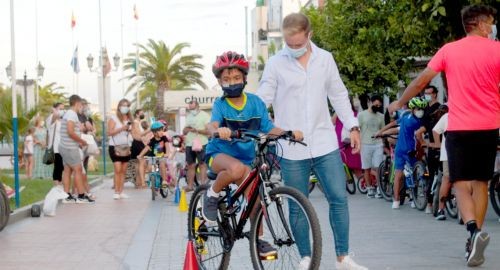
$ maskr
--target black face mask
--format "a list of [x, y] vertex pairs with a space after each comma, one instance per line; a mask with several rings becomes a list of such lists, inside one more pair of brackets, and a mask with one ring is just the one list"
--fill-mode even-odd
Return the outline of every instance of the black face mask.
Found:
[[227, 86], [222, 86], [222, 89], [224, 93], [224, 97], [233, 98], [240, 97], [242, 94], [243, 90], [245, 87], [246, 83], [241, 83], [239, 84], [235, 84]]
[[372, 112], [375, 113], [380, 112], [381, 114], [383, 110], [381, 106], [376, 106], [372, 105], [371, 108]]
[[145, 115], [140, 115], [139, 117], [142, 121], [145, 117]]

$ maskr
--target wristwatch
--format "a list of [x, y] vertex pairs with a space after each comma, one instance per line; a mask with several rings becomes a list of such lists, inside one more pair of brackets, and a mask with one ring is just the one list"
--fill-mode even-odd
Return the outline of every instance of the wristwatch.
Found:
[[360, 132], [360, 127], [359, 126], [355, 126], [351, 128], [350, 131], [351, 132], [355, 131]]

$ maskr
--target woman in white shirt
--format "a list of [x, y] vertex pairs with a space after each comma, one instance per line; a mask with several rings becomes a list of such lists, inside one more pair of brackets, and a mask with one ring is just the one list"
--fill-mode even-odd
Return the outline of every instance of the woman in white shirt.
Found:
[[48, 147], [49, 148], [53, 147], [54, 153], [54, 166], [52, 176], [55, 185], [62, 185], [62, 177], [64, 166], [62, 158], [59, 152], [60, 136], [61, 123], [61, 119], [65, 112], [64, 108], [64, 104], [60, 103], [56, 103], [53, 107], [53, 111], [51, 115], [46, 119], [47, 128], [49, 132]]
[[131, 157], [130, 147], [131, 137], [130, 133], [133, 119], [130, 109], [130, 102], [126, 99], [122, 99], [118, 104], [116, 115], [112, 115], [107, 124], [107, 134], [109, 137], [109, 154], [114, 166], [114, 186], [115, 192], [113, 196], [114, 200], [129, 198], [123, 191], [126, 170]]

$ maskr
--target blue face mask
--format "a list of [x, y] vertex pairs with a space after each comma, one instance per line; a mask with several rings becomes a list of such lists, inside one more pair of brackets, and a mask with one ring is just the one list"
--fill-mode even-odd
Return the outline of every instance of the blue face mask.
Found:
[[235, 84], [226, 86], [222, 86], [222, 89], [224, 93], [224, 97], [232, 98], [239, 97], [240, 97], [245, 87], [246, 83], [238, 83], [240, 84]]
[[297, 59], [304, 55], [307, 51], [307, 43], [304, 47], [297, 49], [293, 49], [287, 46], [286, 47], [288, 51], [292, 56], [293, 57]]

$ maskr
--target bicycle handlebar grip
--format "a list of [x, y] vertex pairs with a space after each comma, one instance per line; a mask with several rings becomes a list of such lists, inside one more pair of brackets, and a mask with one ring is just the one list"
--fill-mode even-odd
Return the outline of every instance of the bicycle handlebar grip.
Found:
[[[241, 133], [238, 131], [231, 131], [230, 139], [231, 138], [239, 138], [241, 137]], [[220, 136], [219, 132], [215, 132], [213, 135], [214, 138], [220, 138]]]

